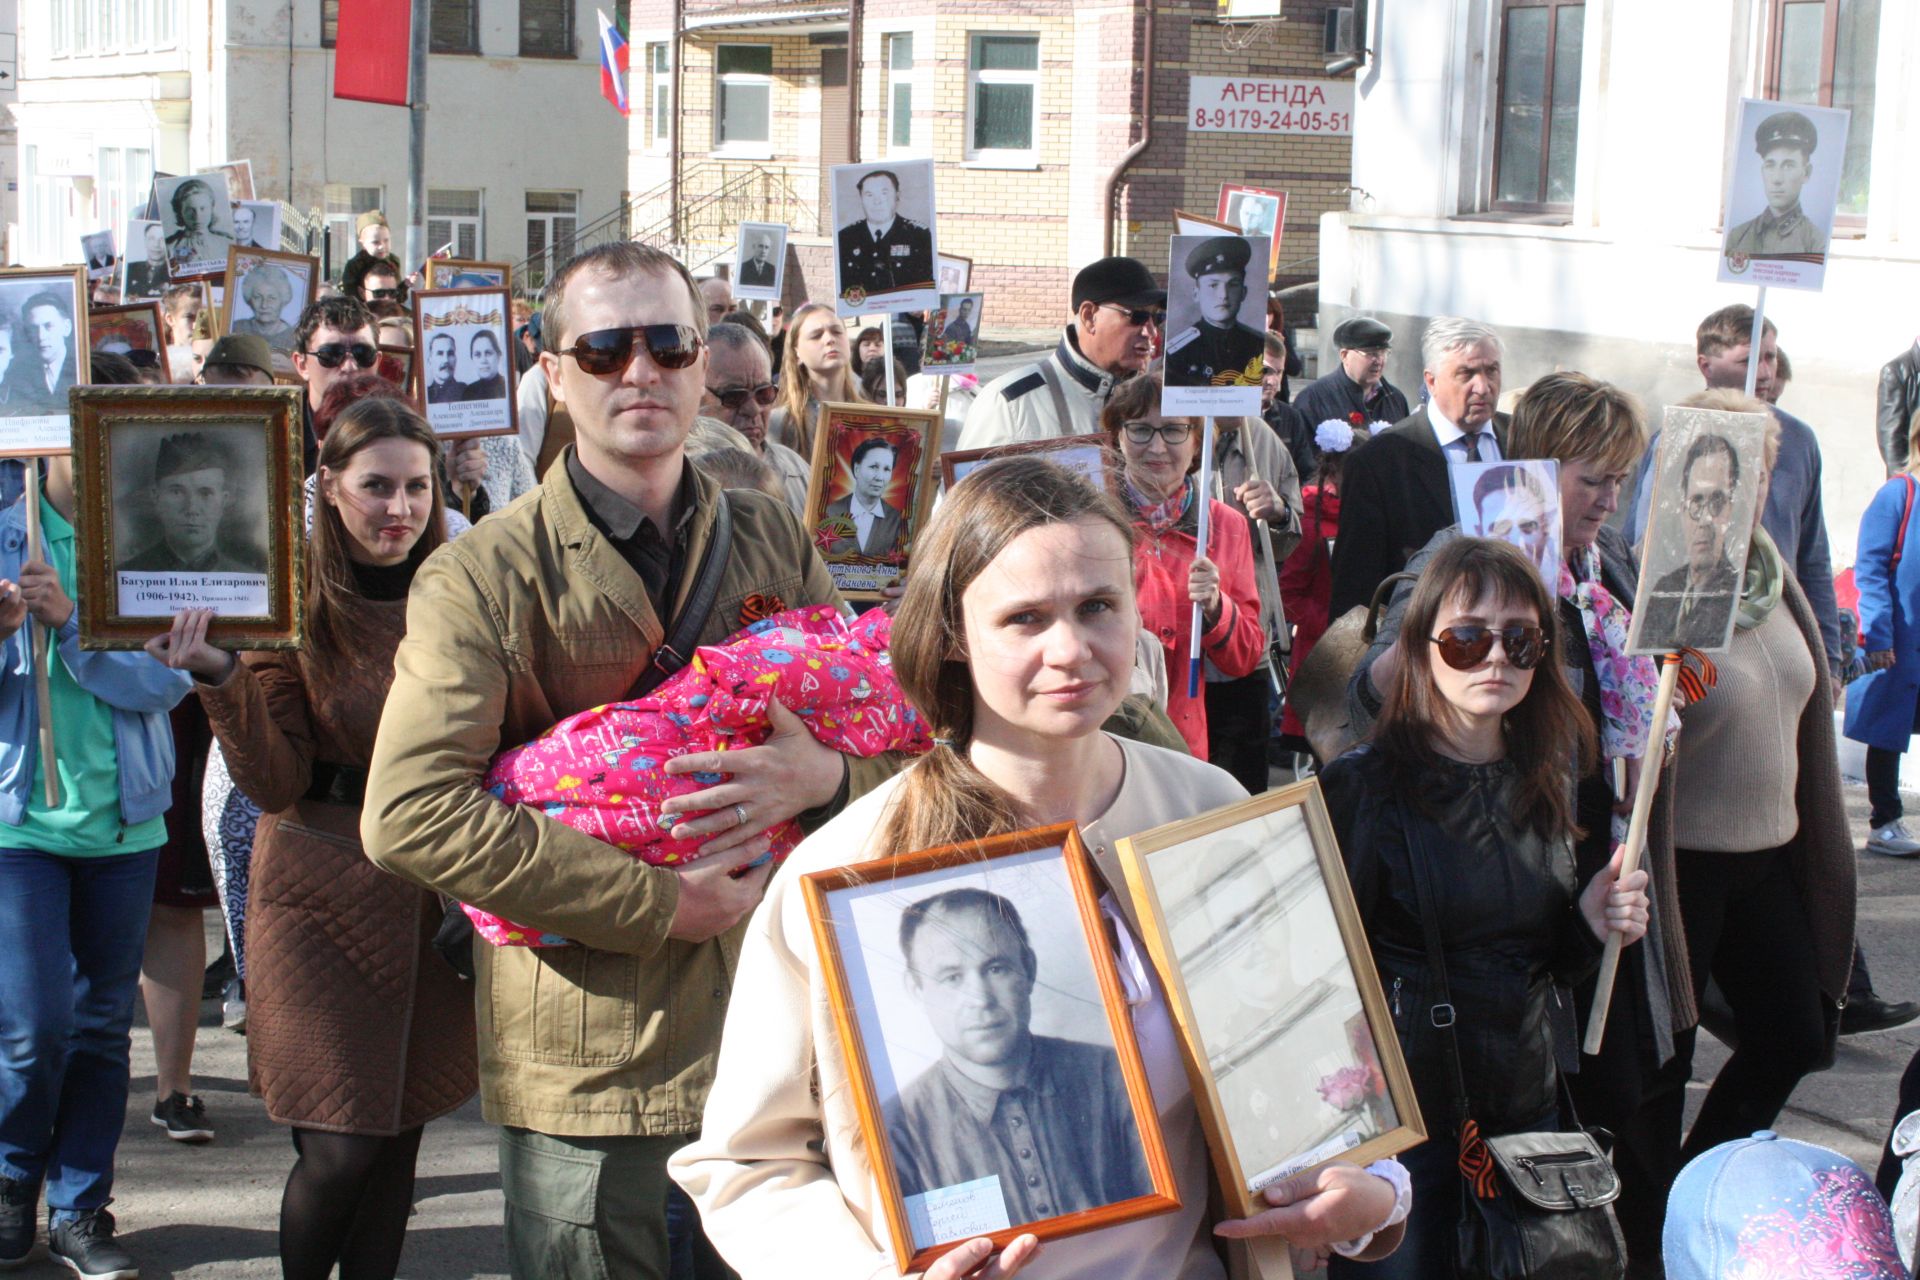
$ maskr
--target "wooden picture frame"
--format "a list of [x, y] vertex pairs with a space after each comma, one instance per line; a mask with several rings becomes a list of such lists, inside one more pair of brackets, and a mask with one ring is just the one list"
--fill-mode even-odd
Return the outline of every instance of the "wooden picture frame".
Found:
[[418, 392], [415, 380], [416, 366], [414, 348], [388, 344], [378, 344], [377, 349], [381, 358], [377, 360], [374, 371], [387, 376], [386, 366], [389, 357], [399, 365], [400, 377], [394, 381], [408, 399], [418, 399]]
[[[258, 248], [234, 246], [228, 250], [226, 270], [221, 279], [223, 294], [215, 321], [215, 337], [241, 333], [262, 337], [272, 351], [290, 360], [295, 347], [295, 333], [302, 313], [315, 300], [322, 268], [317, 257]], [[284, 280], [290, 293], [275, 314], [278, 323], [265, 323], [255, 311], [243, 288], [248, 278], [256, 273], [266, 280]], [[237, 318], [235, 312], [244, 309], [246, 314]]]
[[[928, 311], [921, 355], [921, 372], [935, 378], [972, 373], [978, 360], [979, 330], [984, 311], [984, 294], [979, 292], [964, 292], [955, 294], [940, 293], [937, 305]], [[949, 325], [958, 326], [963, 319], [958, 310], [963, 304], [971, 309], [964, 319], [967, 331], [962, 338], [951, 338], [948, 333]]]
[[963, 293], [971, 291], [971, 273], [974, 260], [970, 257], [942, 252], [936, 254], [936, 288], [939, 293]]
[[[950, 490], [978, 466], [1000, 458], [1027, 455], [1062, 454], [1054, 461], [1117, 497], [1120, 493], [1119, 477], [1123, 463], [1104, 433], [1095, 432], [1041, 440], [1023, 441], [984, 448], [943, 453], [940, 458], [944, 489]], [[1098, 468], [1093, 467], [1095, 454], [1097, 450]]]
[[458, 288], [504, 288], [511, 294], [512, 274], [511, 263], [451, 258], [429, 258], [425, 265], [423, 284], [426, 289], [435, 290]]
[[[303, 640], [305, 554], [301, 390], [279, 387], [79, 386], [69, 394], [73, 417], [81, 648], [93, 650], [135, 649], [169, 626], [178, 609], [199, 606], [224, 610], [209, 626], [209, 642], [230, 650], [298, 648]], [[210, 529], [205, 518], [207, 502], [221, 504]], [[171, 516], [194, 508], [199, 520]]]
[[[446, 441], [517, 433], [516, 375], [512, 357], [511, 295], [506, 285], [489, 287], [413, 290], [410, 298], [415, 339], [412, 398], [436, 435]], [[442, 366], [436, 343], [450, 338], [453, 344], [452, 363], [446, 379], [434, 379]], [[495, 345], [493, 371], [489, 373], [478, 340], [490, 335]], [[472, 373], [471, 381], [461, 379], [461, 373]]]
[[[1092, 863], [1073, 825], [1065, 824], [807, 874], [801, 884], [859, 1117], [884, 1211], [886, 1232], [901, 1272], [922, 1270], [955, 1243], [985, 1234], [1001, 1247], [1025, 1232], [1045, 1241], [1176, 1210], [1181, 1203], [1102, 912]], [[1006, 1041], [1025, 1039], [1036, 1071], [1045, 1070], [1068, 1103], [1034, 1117], [1035, 1125], [1076, 1123], [1075, 1134], [1108, 1135], [1074, 1144], [1083, 1160], [1072, 1169], [1050, 1169], [1036, 1161], [1027, 1179], [1012, 1181], [1013, 1203], [993, 1168], [1018, 1152], [995, 1153], [990, 1136], [976, 1150], [964, 1150], [966, 1134], [939, 1125], [944, 1082], [969, 1053], [1009, 1052]], [[942, 1028], [938, 999], [907, 959], [938, 972], [943, 960], [982, 955], [981, 947], [1005, 949], [1025, 974], [1008, 966], [1007, 1015], [995, 1028]], [[1035, 1195], [1077, 1199], [1070, 1209], [1025, 1202]], [[936, 1151], [913, 1141], [930, 1130], [944, 1139]], [[902, 1083], [902, 1067], [927, 1065]]]
[[[154, 299], [116, 305], [91, 307], [88, 312], [88, 351], [108, 351], [114, 354], [124, 354], [137, 365], [141, 364], [132, 353], [143, 351], [152, 353], [163, 383], [171, 384], [171, 365], [161, 304]], [[110, 341], [124, 342], [125, 351], [115, 351], [101, 344]]]
[[[67, 398], [70, 387], [91, 381], [90, 346], [86, 325], [90, 292], [83, 264], [53, 268], [0, 268], [0, 322], [10, 324], [12, 357], [0, 377], [0, 458], [28, 458], [71, 453], [72, 427]], [[45, 375], [46, 364], [35, 365], [41, 348], [30, 336], [34, 326], [28, 313], [46, 304], [48, 294], [63, 314], [65, 353], [58, 373], [49, 382]], [[62, 325], [54, 323], [53, 337]]]
[[[850, 601], [878, 602], [884, 588], [898, 582], [905, 572], [913, 546], [930, 513], [935, 486], [933, 477], [944, 418], [936, 411], [851, 403], [822, 404], [815, 437], [805, 521], [840, 593]], [[877, 454], [865, 446], [878, 439], [894, 451], [879, 499], [883, 507], [878, 528], [870, 524], [864, 544], [858, 536], [858, 518], [854, 510], [859, 482], [854, 452], [862, 453], [863, 461]]]
[[1216, 218], [1178, 209], [1174, 209], [1173, 218], [1176, 235], [1186, 235], [1237, 234], [1236, 227]]
[[[1270, 242], [1269, 283], [1277, 277], [1280, 262], [1288, 195], [1285, 191], [1223, 182], [1220, 190], [1215, 216], [1227, 225], [1233, 234], [1266, 234]], [[1274, 219], [1270, 226], [1264, 223], [1254, 231], [1248, 232], [1243, 224], [1232, 217], [1235, 196], [1274, 201]]]
[[1162, 978], [1229, 1218], [1244, 1218], [1266, 1210], [1262, 1188], [1337, 1158], [1363, 1164], [1408, 1150], [1428, 1137], [1317, 780], [1310, 780], [1115, 842], [1147, 950]]

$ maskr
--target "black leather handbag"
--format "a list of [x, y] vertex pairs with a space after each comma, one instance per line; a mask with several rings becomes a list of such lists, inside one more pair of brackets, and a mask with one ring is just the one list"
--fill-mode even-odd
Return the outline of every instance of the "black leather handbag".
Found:
[[[1531, 1132], [1483, 1138], [1471, 1116], [1459, 1053], [1442, 939], [1432, 900], [1427, 856], [1417, 822], [1410, 814], [1403, 825], [1408, 834], [1416, 900], [1439, 1001], [1429, 1009], [1429, 1020], [1446, 1038], [1456, 1113], [1459, 1117], [1459, 1169], [1462, 1179], [1460, 1212], [1456, 1232], [1455, 1275], [1460, 1280], [1617, 1280], [1626, 1275], [1627, 1248], [1612, 1205], [1620, 1191], [1617, 1172], [1594, 1134], [1581, 1130]], [[1573, 1113], [1562, 1082], [1563, 1105]]]

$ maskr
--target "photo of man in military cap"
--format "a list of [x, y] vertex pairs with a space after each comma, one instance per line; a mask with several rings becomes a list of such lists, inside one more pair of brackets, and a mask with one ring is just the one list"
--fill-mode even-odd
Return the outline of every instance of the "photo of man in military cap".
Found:
[[1724, 282], [1817, 289], [1822, 287], [1828, 247], [1838, 200], [1849, 119], [1846, 111], [1814, 106], [1750, 99], [1742, 101], [1738, 123], [1730, 138], [1733, 174], [1727, 195], [1718, 279]]
[[170, 435], [160, 441], [153, 465], [151, 493], [152, 524], [146, 542], [115, 566], [130, 572], [266, 573], [263, 544], [248, 546], [244, 541], [223, 537], [222, 526], [234, 502], [237, 484], [236, 465], [224, 442], [215, 433], [192, 431]]
[[933, 162], [916, 161], [889, 165], [836, 165], [832, 171], [833, 220], [837, 228], [835, 290], [841, 316], [908, 310], [924, 310], [934, 304]]
[[[1176, 236], [1170, 276], [1168, 336], [1165, 351], [1167, 388], [1252, 388], [1255, 413], [1265, 358], [1264, 289], [1256, 289], [1249, 270], [1256, 263], [1262, 285], [1268, 249], [1265, 237], [1217, 236]], [[1192, 412], [1234, 413], [1224, 404], [1214, 408], [1193, 407]]]
[[1800, 111], [1778, 111], [1762, 121], [1754, 136], [1754, 146], [1760, 158], [1767, 208], [1757, 216], [1732, 228], [1727, 237], [1725, 252], [1755, 258], [1825, 253], [1828, 233], [1808, 217], [1801, 205], [1801, 193], [1812, 173], [1812, 158], [1819, 141], [1813, 123]]

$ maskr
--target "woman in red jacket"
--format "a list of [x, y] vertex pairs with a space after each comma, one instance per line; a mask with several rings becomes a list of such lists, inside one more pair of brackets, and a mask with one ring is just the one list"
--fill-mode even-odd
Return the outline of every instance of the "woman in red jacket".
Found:
[[1265, 651], [1248, 523], [1236, 510], [1209, 498], [1210, 539], [1206, 557], [1197, 555], [1197, 487], [1193, 480], [1201, 452], [1200, 420], [1161, 417], [1161, 379], [1144, 373], [1117, 387], [1102, 412], [1102, 426], [1124, 463], [1123, 485], [1140, 542], [1134, 575], [1142, 626], [1164, 645], [1169, 686], [1167, 712], [1197, 759], [1209, 759], [1205, 697], [1187, 697], [1192, 604], [1202, 605], [1201, 656], [1225, 676], [1239, 678], [1254, 671]]
[[[1369, 431], [1333, 418], [1317, 426], [1315, 440], [1321, 463], [1314, 483], [1303, 486], [1302, 539], [1283, 563], [1279, 575], [1280, 593], [1294, 628], [1289, 673], [1297, 675], [1302, 663], [1330, 625], [1331, 551], [1339, 532], [1340, 504], [1339, 485], [1345, 458], [1371, 437]], [[1303, 755], [1310, 753], [1303, 726], [1290, 701], [1283, 712], [1281, 746]]]

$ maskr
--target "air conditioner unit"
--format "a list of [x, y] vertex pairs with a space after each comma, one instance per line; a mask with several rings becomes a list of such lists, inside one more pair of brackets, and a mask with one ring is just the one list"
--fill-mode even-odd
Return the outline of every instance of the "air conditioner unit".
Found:
[[1341, 6], [1329, 10], [1325, 13], [1324, 30], [1324, 54], [1330, 57], [1354, 52], [1354, 10], [1352, 6]]

